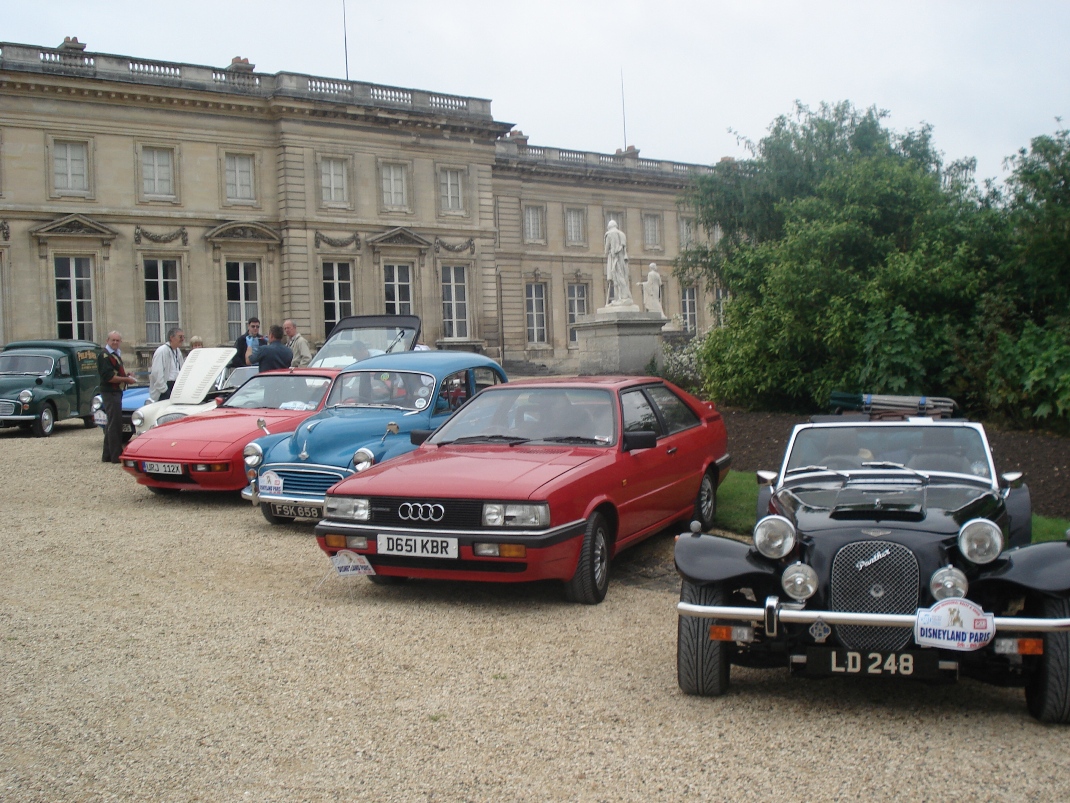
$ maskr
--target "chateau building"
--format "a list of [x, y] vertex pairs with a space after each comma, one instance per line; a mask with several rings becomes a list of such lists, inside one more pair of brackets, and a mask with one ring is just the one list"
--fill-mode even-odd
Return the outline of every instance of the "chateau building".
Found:
[[679, 286], [671, 262], [697, 230], [678, 200], [699, 166], [640, 158], [637, 149], [605, 154], [533, 146], [510, 124], [494, 120], [489, 100], [288, 73], [262, 74], [242, 58], [223, 69], [88, 52], [75, 38], [55, 48], [0, 43], [0, 342], [36, 337], [73, 337], [103, 341], [112, 328], [122, 332], [127, 351], [144, 362], [172, 325], [201, 336], [206, 344], [232, 344], [253, 314], [269, 325], [291, 317], [310, 341], [322, 342], [337, 319], [352, 314], [417, 314], [423, 319], [423, 342], [440, 347], [480, 350], [504, 362], [533, 363], [564, 372], [578, 364], [572, 322], [607, 303], [603, 234], [610, 219], [627, 234], [632, 278], [638, 283], [654, 261], [665, 279], [662, 302], [670, 327], [695, 330], [709, 326], [709, 301], [701, 288]]

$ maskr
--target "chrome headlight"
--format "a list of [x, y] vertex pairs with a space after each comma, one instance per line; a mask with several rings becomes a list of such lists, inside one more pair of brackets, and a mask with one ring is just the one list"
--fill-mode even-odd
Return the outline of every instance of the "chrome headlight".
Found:
[[375, 464], [375, 457], [371, 450], [363, 446], [354, 453], [353, 460], [354, 470], [359, 473], [364, 471], [371, 467]]
[[776, 559], [784, 557], [794, 548], [796, 537], [796, 531], [794, 525], [787, 519], [778, 515], [770, 515], [758, 522], [753, 531], [753, 540], [755, 546], [761, 554], [769, 558]]
[[102, 396], [98, 394], [93, 397], [91, 404], [91, 412], [95, 413], [103, 407]]
[[818, 579], [816, 571], [807, 564], [798, 562], [786, 568], [781, 579], [782, 587], [786, 594], [796, 600], [801, 601], [808, 599], [816, 593], [818, 586]]
[[370, 520], [370, 500], [365, 498], [359, 498], [343, 496], [332, 496], [328, 495], [325, 499], [325, 518], [329, 519], [344, 520], [366, 521]]
[[131, 416], [131, 422], [135, 427], [139, 427], [143, 425], [144, 421], [144, 416], [139, 410], [135, 410]]
[[1003, 537], [1000, 528], [993, 522], [987, 519], [974, 519], [965, 523], [960, 530], [958, 538], [958, 544], [960, 551], [965, 558], [975, 564], [987, 564], [996, 559], [1002, 551], [1003, 543]]
[[17, 399], [20, 403], [25, 404], [29, 403], [33, 397], [33, 392], [29, 389], [24, 389], [18, 394]]
[[251, 442], [244, 447], [243, 452], [243, 458], [246, 465], [253, 468], [258, 467], [263, 461], [263, 450], [257, 443]]
[[968, 580], [962, 571], [949, 565], [934, 572], [930, 580], [930, 590], [936, 601], [948, 598], [964, 598], [968, 589]]
[[548, 504], [544, 503], [534, 504], [504, 503], [486, 503], [483, 507], [482, 522], [484, 526], [497, 527], [528, 527], [539, 528], [548, 526], [550, 520]]

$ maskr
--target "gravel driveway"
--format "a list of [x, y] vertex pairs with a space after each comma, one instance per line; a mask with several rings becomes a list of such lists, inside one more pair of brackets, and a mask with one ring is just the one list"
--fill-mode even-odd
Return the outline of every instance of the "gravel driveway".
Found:
[[1048, 801], [1070, 797], [1070, 729], [1039, 726], [1027, 716], [1021, 690], [991, 688], [968, 681], [953, 685], [792, 681], [783, 673], [734, 669], [730, 695], [713, 701], [682, 696], [675, 680], [675, 581], [643, 560], [671, 549], [671, 534], [662, 535], [616, 566], [606, 603], [591, 608], [564, 603], [556, 584], [511, 587], [415, 582], [401, 588], [379, 588], [361, 579], [328, 576], [329, 563], [314, 544], [311, 526], [271, 527], [237, 496], [199, 494], [157, 499], [114, 465], [100, 464], [101, 433], [66, 423], [48, 440], [0, 430], [3, 536], [0, 542], [0, 633], [0, 799], [13, 801], [374, 800], [378, 801], [637, 800], [999, 799]]

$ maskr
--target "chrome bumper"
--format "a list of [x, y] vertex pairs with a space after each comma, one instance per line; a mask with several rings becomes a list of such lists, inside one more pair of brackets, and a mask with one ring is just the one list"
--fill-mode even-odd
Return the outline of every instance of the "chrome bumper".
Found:
[[[680, 601], [676, 606], [680, 614], [701, 618], [763, 623], [767, 635], [777, 636], [780, 623], [795, 624], [812, 624], [820, 620], [829, 625], [857, 625], [887, 627], [915, 627], [917, 614], [889, 614], [807, 610], [784, 606], [778, 597], [772, 596], [766, 598], [764, 607], [705, 606]], [[994, 617], [995, 631], [1036, 632], [1070, 632], [1070, 618], [1058, 619], [1013, 617]]]
[[11, 421], [35, 421], [38, 417], [34, 415], [4, 415], [0, 416], [0, 420]]

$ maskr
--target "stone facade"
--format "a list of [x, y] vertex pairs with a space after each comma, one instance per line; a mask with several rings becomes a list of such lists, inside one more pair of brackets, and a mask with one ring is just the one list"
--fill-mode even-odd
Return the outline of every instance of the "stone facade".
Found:
[[310, 341], [322, 342], [334, 320], [347, 314], [409, 313], [421, 316], [428, 345], [480, 350], [508, 363], [522, 362], [556, 371], [578, 370], [577, 340], [570, 322], [606, 302], [602, 236], [610, 216], [626, 231], [635, 283], [653, 260], [663, 268], [665, 313], [677, 323], [701, 329], [708, 325], [708, 302], [701, 289], [680, 288], [668, 267], [693, 227], [676, 202], [690, 178], [704, 167], [639, 158], [635, 149], [612, 155], [533, 147], [512, 125], [494, 120], [487, 100], [293, 74], [262, 75], [243, 59], [224, 69], [89, 53], [74, 39], [56, 48], [0, 44], [0, 341], [69, 335], [103, 341], [109, 329], [122, 331], [127, 351], [145, 358], [176, 322], [207, 345], [232, 343], [252, 313], [271, 324], [291, 317]]

